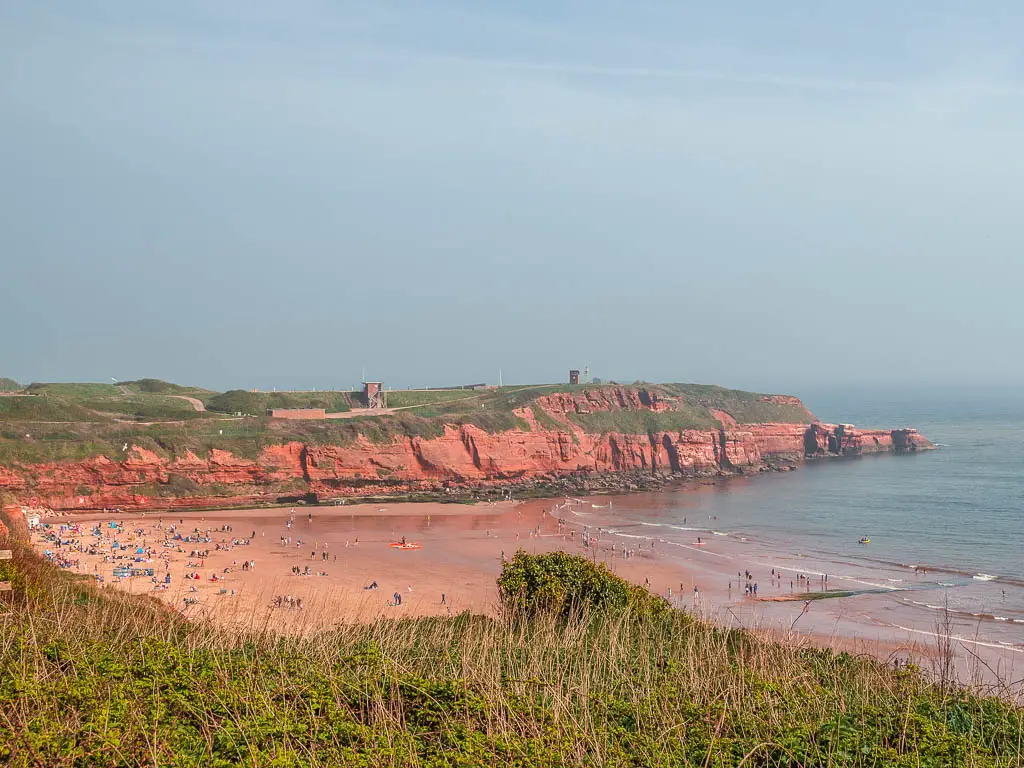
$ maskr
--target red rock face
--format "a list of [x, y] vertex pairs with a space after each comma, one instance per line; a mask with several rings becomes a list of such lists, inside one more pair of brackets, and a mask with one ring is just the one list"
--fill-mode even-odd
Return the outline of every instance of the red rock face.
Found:
[[845, 455], [855, 455], [867, 453], [894, 452], [910, 452], [930, 449], [935, 447], [914, 429], [876, 430], [859, 430], [851, 425], [837, 425], [814, 423], [807, 428], [804, 448], [806, 456]]
[[[0, 489], [11, 493], [19, 502], [60, 509], [160, 509], [257, 504], [311, 493], [321, 497], [436, 490], [461, 485], [498, 484], [584, 472], [633, 472], [704, 474], [758, 470], [768, 461], [792, 463], [807, 457], [887, 451], [912, 451], [932, 446], [914, 430], [858, 430], [848, 425], [771, 423], [739, 425], [727, 412], [713, 412], [724, 428], [717, 430], [683, 430], [642, 434], [589, 434], [566, 417], [570, 414], [610, 410], [672, 410], [676, 403], [644, 390], [610, 389], [553, 394], [535, 402], [565, 427], [561, 429], [542, 429], [529, 407], [515, 411], [531, 428], [492, 434], [472, 425], [447, 427], [440, 438], [409, 437], [381, 444], [362, 438], [346, 446], [293, 443], [268, 447], [255, 459], [245, 459], [216, 448], [203, 458], [190, 452], [171, 460], [134, 446], [122, 462], [100, 457], [83, 461], [0, 468]], [[783, 398], [786, 404], [799, 404], [795, 398]]]
[[582, 414], [603, 411], [636, 410], [648, 410], [658, 412], [673, 410], [674, 400], [648, 390], [617, 387], [571, 392], [557, 393], [539, 398], [536, 402], [540, 407], [556, 417], [572, 413]]

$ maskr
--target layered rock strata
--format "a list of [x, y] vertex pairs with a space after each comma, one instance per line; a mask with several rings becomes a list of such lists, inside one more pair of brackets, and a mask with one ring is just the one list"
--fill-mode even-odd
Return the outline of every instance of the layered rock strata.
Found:
[[[216, 449], [201, 457], [191, 452], [169, 459], [134, 445], [119, 462], [103, 456], [82, 461], [0, 467], [0, 488], [21, 503], [62, 510], [143, 509], [252, 505], [301, 498], [322, 500], [351, 496], [444, 492], [571, 477], [590, 478], [618, 473], [635, 476], [703, 476], [755, 472], [772, 467], [788, 468], [807, 458], [889, 452], [899, 454], [933, 447], [913, 429], [867, 430], [818, 422], [808, 413], [808, 423], [741, 424], [724, 410], [712, 410], [720, 428], [651, 431], [645, 434], [588, 432], [570, 416], [615, 410], [665, 413], [679, 407], [672, 399], [639, 390], [622, 388], [591, 393], [563, 393], [545, 397], [515, 412], [530, 428], [491, 433], [473, 425], [447, 426], [440, 438], [402, 437], [381, 444], [362, 436], [348, 445], [323, 445], [294, 442], [267, 447], [253, 460]], [[548, 415], [542, 426], [534, 407]], [[800, 405], [796, 399], [786, 398], [786, 405]]]

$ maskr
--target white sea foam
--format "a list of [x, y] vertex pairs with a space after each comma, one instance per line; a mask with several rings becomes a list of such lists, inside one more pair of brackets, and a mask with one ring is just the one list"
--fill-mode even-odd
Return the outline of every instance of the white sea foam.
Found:
[[[950, 636], [952, 639], [964, 644], [987, 647], [1005, 649], [1018, 653], [1024, 653], [1024, 648], [1011, 645], [1005, 645], [1001, 643], [984, 642], [973, 638], [956, 636]], [[890, 624], [894, 627], [907, 632], [926, 635], [934, 637], [941, 637], [938, 633], [906, 627], [895, 624]]]
[[996, 580], [998, 577], [994, 575], [980, 573], [973, 576], [972, 578], [976, 580], [983, 581], [989, 581]]

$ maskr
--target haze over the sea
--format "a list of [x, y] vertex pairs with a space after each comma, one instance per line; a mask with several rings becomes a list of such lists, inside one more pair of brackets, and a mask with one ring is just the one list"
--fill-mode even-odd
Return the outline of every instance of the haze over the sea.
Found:
[[1024, 107], [1020, 44], [1024, 8], [1017, 3], [689, 4], [650, 0], [626, 3], [378, 3], [258, 0], [60, 3], [0, 1], [0, 325], [0, 375], [28, 381], [157, 377], [214, 388], [352, 386], [365, 373], [397, 386], [497, 382], [551, 381], [584, 364], [603, 378], [700, 381], [792, 392], [836, 384], [1022, 382], [1021, 231]]

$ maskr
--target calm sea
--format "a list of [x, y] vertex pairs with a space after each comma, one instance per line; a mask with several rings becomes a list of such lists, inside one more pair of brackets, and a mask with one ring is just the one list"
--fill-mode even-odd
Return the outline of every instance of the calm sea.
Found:
[[[883, 597], [856, 602], [865, 611], [863, 619], [895, 626], [933, 627], [935, 610], [945, 605], [969, 622], [974, 621], [993, 642], [1024, 649], [1024, 395], [1008, 390], [801, 392], [806, 403], [819, 418], [867, 427], [914, 426], [941, 448], [905, 456], [870, 456], [809, 462], [796, 471], [730, 481], [694, 492], [674, 492], [620, 497], [614, 503], [615, 531], [626, 538], [652, 538], [676, 545], [681, 556], [714, 570], [722, 580], [750, 567], [764, 585], [770, 567], [785, 573], [784, 590], [795, 573], [828, 573], [840, 584], [885, 592]], [[697, 552], [691, 546], [699, 534], [708, 542]], [[868, 546], [857, 543], [863, 535], [870, 538]]]

